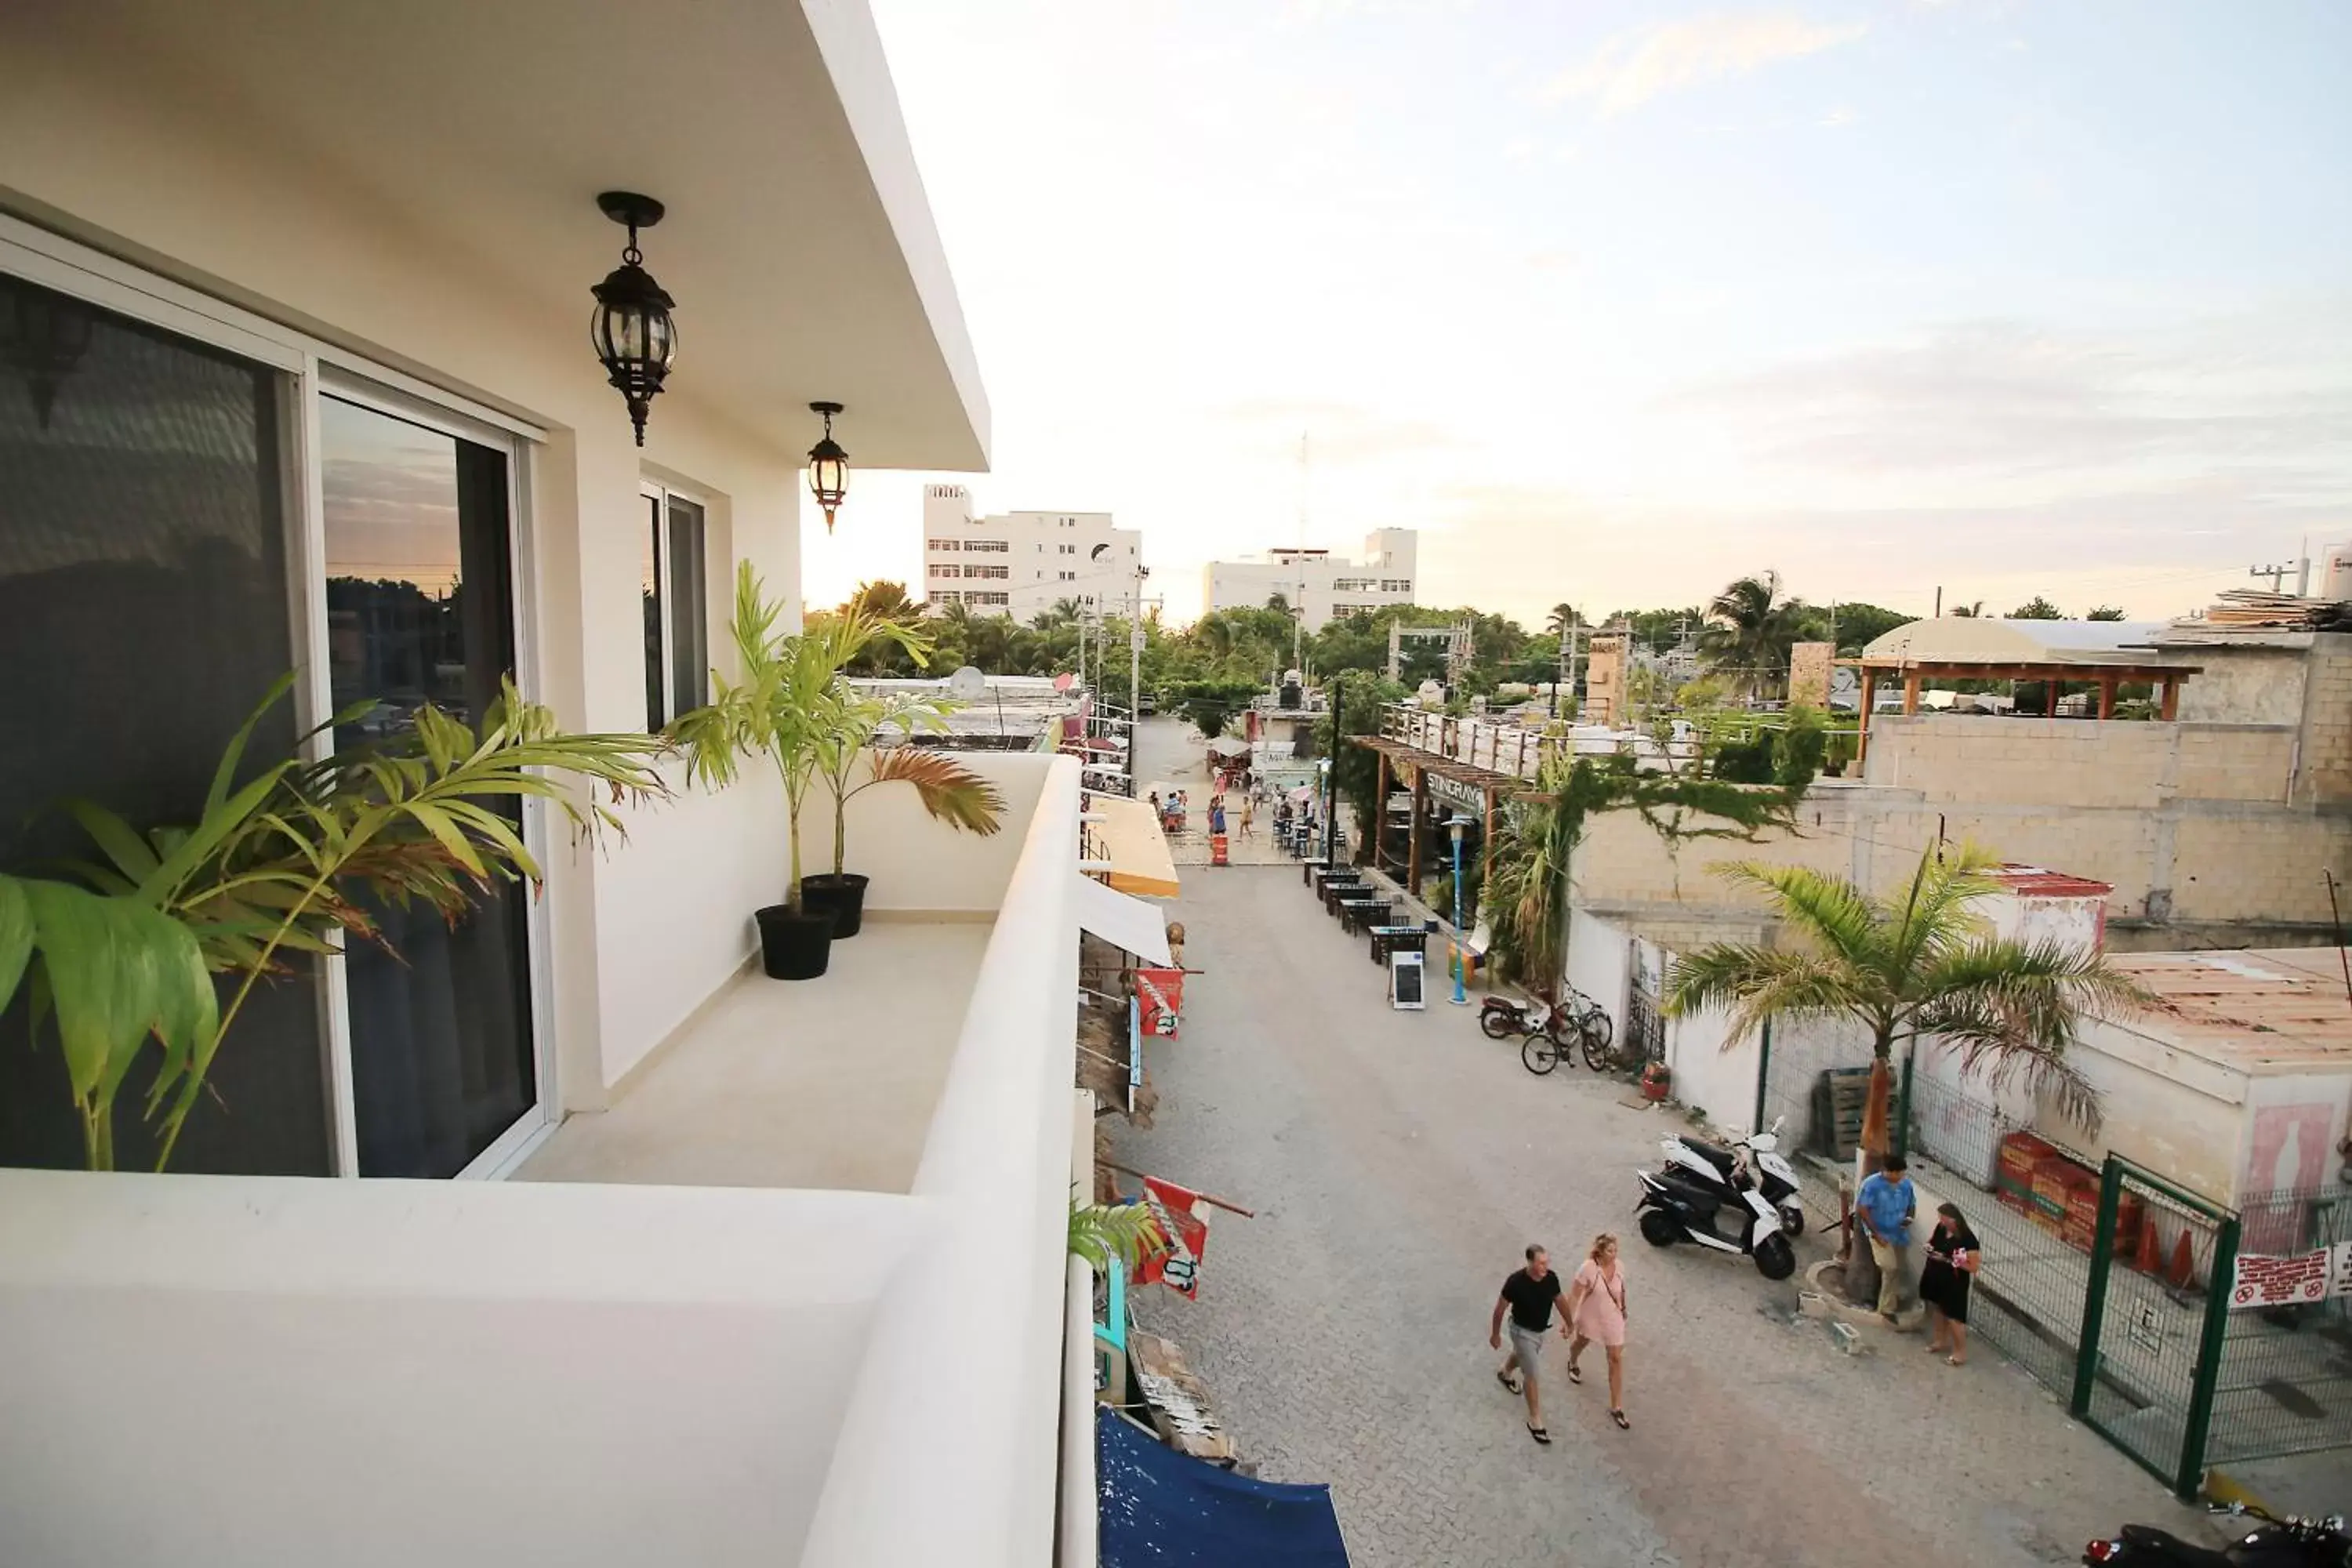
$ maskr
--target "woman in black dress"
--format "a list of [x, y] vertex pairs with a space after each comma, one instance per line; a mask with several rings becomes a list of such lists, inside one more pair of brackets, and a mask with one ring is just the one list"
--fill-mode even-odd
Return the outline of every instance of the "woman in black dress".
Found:
[[1979, 1244], [1955, 1205], [1944, 1202], [1937, 1206], [1938, 1222], [1929, 1240], [1919, 1288], [1931, 1331], [1927, 1348], [1931, 1354], [1948, 1350], [1948, 1365], [1965, 1365], [1969, 1297], [1972, 1278], [1979, 1264]]

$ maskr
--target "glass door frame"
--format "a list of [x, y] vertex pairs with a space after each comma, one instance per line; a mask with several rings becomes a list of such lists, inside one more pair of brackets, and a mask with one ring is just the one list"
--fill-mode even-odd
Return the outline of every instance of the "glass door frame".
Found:
[[[289, 630], [299, 659], [294, 694], [300, 728], [312, 732], [304, 754], [316, 761], [332, 748], [324, 726], [333, 712], [328, 658], [320, 400], [328, 395], [499, 451], [506, 456], [517, 685], [526, 695], [542, 690], [535, 515], [531, 508], [532, 473], [548, 437], [538, 425], [467, 398], [0, 212], [0, 270], [277, 371], [293, 395], [282, 401]], [[463, 1169], [457, 1179], [499, 1178], [516, 1167], [561, 1120], [551, 1004], [551, 914], [544, 898], [527, 901], [528, 983], [536, 1102]], [[317, 964], [331, 1173], [356, 1179], [359, 1163], [348, 997], [341, 958]], [[534, 799], [524, 803], [524, 842], [542, 865], [550, 864], [548, 808]]]

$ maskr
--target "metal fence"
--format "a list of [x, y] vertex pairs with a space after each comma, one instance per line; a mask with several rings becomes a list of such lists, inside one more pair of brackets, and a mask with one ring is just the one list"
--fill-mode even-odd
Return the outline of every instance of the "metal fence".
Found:
[[2026, 1129], [1989, 1100], [1927, 1078], [1909, 1083], [1901, 1121], [1917, 1178], [1940, 1196], [1958, 1204], [1981, 1245], [1979, 1268], [1971, 1288], [1969, 1328], [2064, 1400], [2072, 1396], [2091, 1266], [2089, 1248], [2071, 1246], [2056, 1228], [2035, 1220], [2030, 1192], [2012, 1183], [2005, 1199], [2001, 1194], [2001, 1152], [2008, 1138]]
[[2185, 1497], [2195, 1493], [2210, 1466], [2352, 1447], [2352, 1300], [2341, 1297], [2280, 1308], [2244, 1307], [2231, 1300], [2241, 1252], [2287, 1258], [2352, 1241], [2352, 1187], [2266, 1194], [2232, 1213], [2113, 1154], [2096, 1164], [2049, 1141], [1969, 1089], [1906, 1074], [1901, 1118], [1916, 1178], [1930, 1190], [1960, 1205], [1982, 1247], [1971, 1297], [1970, 1329], [2049, 1387], [2082, 1419]]
[[[1781, 1148], [1830, 1163], [1850, 1162], [1857, 1147], [1872, 1051], [1869, 1037], [1857, 1028], [1825, 1023], [1797, 1024], [1777, 1019], [1767, 1023], [1762, 1037], [1756, 1125], [1769, 1128], [1778, 1120], [1782, 1121]], [[1832, 1218], [1836, 1213], [1834, 1193], [1824, 1192], [1820, 1204]]]
[[2202, 1486], [2208, 1431], [2238, 1236], [2236, 1217], [2112, 1155], [2103, 1168], [2082, 1339], [2085, 1352], [2078, 1361], [2072, 1411], [2185, 1497]]
[[[2314, 1302], [2272, 1307], [2232, 1307], [2221, 1343], [2207, 1447], [2208, 1463], [2221, 1464], [2339, 1448], [2352, 1450], [2352, 1298], [2339, 1296]], [[2275, 1257], [2298, 1255], [2352, 1243], [2352, 1188], [2338, 1184], [2328, 1189], [2266, 1194], [2241, 1204], [2241, 1252]]]

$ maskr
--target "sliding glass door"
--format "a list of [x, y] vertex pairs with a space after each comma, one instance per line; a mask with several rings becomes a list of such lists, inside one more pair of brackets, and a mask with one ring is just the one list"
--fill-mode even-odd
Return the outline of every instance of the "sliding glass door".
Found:
[[[299, 662], [289, 554], [289, 415], [298, 384], [278, 370], [16, 277], [0, 273], [0, 871], [55, 876], [59, 860], [92, 856], [63, 803], [93, 800], [142, 827], [194, 821], [223, 747], [272, 684]], [[308, 975], [258, 986], [216, 1059], [173, 1155], [174, 1170], [227, 1173], [327, 1174], [333, 1166], [320, 990]], [[0, 1164], [79, 1166], [85, 1157], [63, 1058], [49, 1028], [32, 1045], [26, 995], [0, 1014]], [[151, 1052], [120, 1093], [114, 1123], [119, 1164], [142, 1169], [153, 1161], [152, 1124], [141, 1114], [156, 1057]], [[252, 743], [256, 758], [282, 758], [295, 742], [297, 712], [284, 701], [264, 717]]]
[[[405, 730], [410, 714], [425, 703], [478, 726], [516, 664], [509, 450], [331, 395], [320, 405], [326, 637], [334, 711], [365, 700], [377, 705], [366, 719], [337, 728], [337, 752], [369, 746]], [[355, 943], [343, 962], [359, 1174], [370, 1176], [455, 1176], [527, 1117], [537, 1120], [540, 1097], [532, 1027], [528, 896], [503, 883], [478, 894], [478, 908], [453, 926], [425, 905], [372, 904], [385, 942]]]

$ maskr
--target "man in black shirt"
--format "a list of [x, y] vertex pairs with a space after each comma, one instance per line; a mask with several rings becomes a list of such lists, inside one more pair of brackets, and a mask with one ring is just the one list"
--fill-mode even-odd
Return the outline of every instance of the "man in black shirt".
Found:
[[[1496, 1375], [1499, 1383], [1512, 1394], [1522, 1392], [1515, 1372], [1523, 1379], [1529, 1434], [1539, 1445], [1550, 1442], [1541, 1414], [1538, 1382], [1543, 1335], [1550, 1324], [1553, 1307], [1562, 1293], [1561, 1281], [1549, 1267], [1547, 1250], [1533, 1244], [1525, 1248], [1526, 1267], [1512, 1273], [1504, 1282], [1490, 1323], [1490, 1346], [1499, 1349], [1506, 1310], [1509, 1312], [1513, 1350]], [[1569, 1325], [1564, 1316], [1558, 1329], [1561, 1338], [1569, 1337]]]

